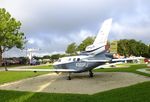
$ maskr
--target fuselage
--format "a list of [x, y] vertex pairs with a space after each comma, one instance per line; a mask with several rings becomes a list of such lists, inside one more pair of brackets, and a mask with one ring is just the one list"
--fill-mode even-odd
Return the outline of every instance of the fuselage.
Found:
[[[107, 62], [95, 62], [91, 60], [106, 59], [106, 58], [108, 59], [107, 55], [106, 57], [105, 54], [105, 52], [102, 52], [104, 53], [100, 53], [99, 55], [81, 55], [75, 56], [65, 57], [61, 58], [53, 64], [54, 66], [54, 68], [59, 69], [73, 69], [77, 71], [75, 72], [82, 72], [89, 71], [97, 67], [106, 63]], [[109, 57], [109, 59], [109, 61], [110, 59]]]

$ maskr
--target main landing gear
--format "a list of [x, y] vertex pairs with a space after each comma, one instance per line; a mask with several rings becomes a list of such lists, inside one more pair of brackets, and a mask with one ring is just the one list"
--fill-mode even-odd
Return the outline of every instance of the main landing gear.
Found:
[[94, 76], [92, 70], [90, 70], [89, 73], [89, 77], [93, 78], [92, 77]]
[[[94, 75], [91, 69], [89, 72], [89, 76], [90, 78], [94, 77]], [[71, 80], [71, 72], [69, 72], [68, 75], [67, 80]]]

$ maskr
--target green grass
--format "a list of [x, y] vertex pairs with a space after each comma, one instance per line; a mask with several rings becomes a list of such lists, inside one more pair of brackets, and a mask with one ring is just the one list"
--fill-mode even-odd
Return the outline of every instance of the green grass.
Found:
[[149, 76], [150, 78], [150, 74], [147, 74], [142, 72], [136, 71], [137, 69], [146, 68], [147, 68], [147, 65], [145, 64], [136, 64], [138, 65], [134, 64], [125, 64], [127, 65], [131, 65], [127, 68], [122, 68], [124, 67], [120, 68], [111, 68], [99, 69], [93, 70], [96, 72], [127, 72], [134, 73], [146, 76]]
[[[0, 84], [1, 84], [5, 83], [19, 80], [31, 77], [33, 77], [48, 73], [49, 72], [35, 72], [37, 73], [31, 72], [14, 72], [4, 71], [0, 71]], [[43, 69], [41, 68], [45, 69], [52, 68], [52, 66], [50, 65], [45, 65], [41, 66], [35, 66], [32, 68], [40, 68]]]
[[38, 73], [30, 72], [14, 72], [4, 71], [0, 71], [0, 84], [7, 83], [5, 82], [10, 82], [19, 80], [31, 77], [33, 77], [44, 74], [48, 73], [46, 72], [36, 72]]
[[149, 69], [145, 69], [148, 71], [150, 71], [150, 67]]
[[93, 95], [79, 94], [66, 94], [48, 93], [38, 93], [28, 92], [10, 91], [0, 90], [0, 102], [150, 102], [150, 82], [145, 82], [143, 83], [139, 83], [141, 84], [134, 85], [127, 87], [115, 89], [109, 91], [98, 93]]

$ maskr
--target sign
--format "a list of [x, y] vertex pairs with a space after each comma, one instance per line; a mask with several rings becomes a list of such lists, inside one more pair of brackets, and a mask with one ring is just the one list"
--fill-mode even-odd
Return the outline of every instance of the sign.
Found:
[[117, 41], [112, 41], [110, 44], [110, 53], [117, 53]]

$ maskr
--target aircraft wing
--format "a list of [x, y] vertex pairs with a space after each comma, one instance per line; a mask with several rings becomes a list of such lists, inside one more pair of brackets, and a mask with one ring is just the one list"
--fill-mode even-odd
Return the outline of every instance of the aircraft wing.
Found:
[[26, 71], [39, 72], [76, 72], [76, 70], [72, 69], [24, 69], [26, 68], [23, 69], [19, 68], [21, 69], [17, 68], [19, 69], [15, 68], [8, 68], [8, 71]]

